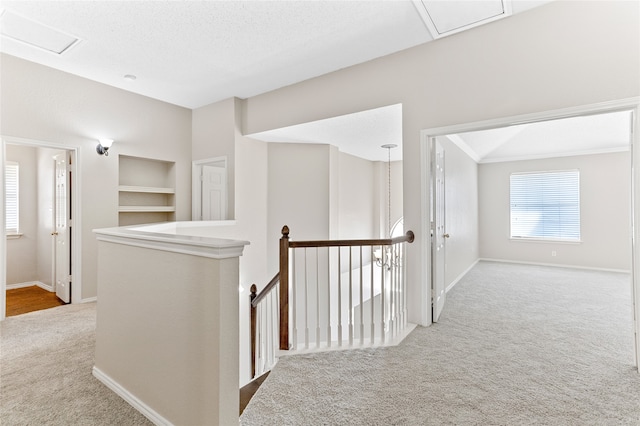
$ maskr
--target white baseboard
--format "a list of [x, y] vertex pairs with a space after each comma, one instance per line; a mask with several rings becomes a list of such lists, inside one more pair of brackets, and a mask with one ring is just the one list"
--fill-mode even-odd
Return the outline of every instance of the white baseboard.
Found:
[[95, 297], [92, 297], [81, 299], [79, 303], [90, 303], [97, 302], [97, 296], [93, 296]]
[[31, 281], [29, 282], [18, 283], [12, 284], [7, 284], [6, 286], [6, 290], [16, 289], [20, 288], [24, 288], [33, 286], [37, 286], [47, 291], [52, 292], [54, 291], [52, 286], [46, 284], [39, 281]]
[[92, 370], [93, 376], [132, 406], [157, 426], [173, 426], [171, 422], [170, 422], [148, 406], [103, 372], [98, 368], [95, 365]]
[[496, 262], [517, 264], [521, 264], [539, 266], [545, 266], [567, 268], [573, 269], [590, 270], [607, 272], [626, 273], [631, 273], [630, 270], [615, 269], [605, 268], [590, 267], [571, 265], [561, 264], [545, 263], [535, 262], [519, 261], [499, 259], [487, 258], [480, 258], [479, 261]]
[[457, 277], [446, 287], [445, 292], [446, 294], [476, 265], [481, 259], [478, 259], [472, 263], [466, 270]]

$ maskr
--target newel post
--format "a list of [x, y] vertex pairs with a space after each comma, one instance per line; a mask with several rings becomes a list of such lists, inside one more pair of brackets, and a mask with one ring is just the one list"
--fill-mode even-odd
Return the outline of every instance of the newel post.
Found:
[[250, 288], [250, 334], [251, 364], [251, 376], [252, 380], [255, 376], [256, 368], [256, 315], [257, 307], [253, 305], [253, 301], [257, 296], [257, 288], [255, 284], [252, 284]]
[[279, 304], [280, 326], [280, 350], [288, 350], [290, 346], [289, 343], [289, 228], [285, 225], [282, 229], [282, 236], [280, 240], [280, 261], [279, 265], [280, 281], [279, 293], [280, 299]]

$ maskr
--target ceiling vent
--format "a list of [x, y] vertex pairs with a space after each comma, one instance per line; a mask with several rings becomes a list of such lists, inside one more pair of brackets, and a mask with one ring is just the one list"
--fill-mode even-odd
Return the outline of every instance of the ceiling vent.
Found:
[[42, 49], [46, 51], [55, 53], [60, 55], [79, 42], [79, 38], [70, 35], [26, 18], [6, 10], [0, 17], [0, 34], [4, 37]]
[[447, 1], [439, 0], [432, 1], [426, 0], [414, 0], [414, 5], [434, 38], [437, 39], [506, 17], [512, 15], [511, 5], [510, 0], [451, 0]]

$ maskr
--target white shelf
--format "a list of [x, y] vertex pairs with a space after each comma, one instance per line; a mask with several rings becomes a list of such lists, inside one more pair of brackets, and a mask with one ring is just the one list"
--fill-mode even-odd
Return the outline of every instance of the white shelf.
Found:
[[119, 192], [146, 193], [152, 193], [171, 194], [175, 194], [175, 188], [155, 187], [134, 186], [124, 185], [119, 186]]
[[119, 206], [119, 212], [175, 212], [175, 206]]

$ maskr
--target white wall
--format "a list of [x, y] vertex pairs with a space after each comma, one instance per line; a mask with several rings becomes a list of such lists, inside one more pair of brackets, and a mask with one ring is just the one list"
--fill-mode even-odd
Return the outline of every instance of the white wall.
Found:
[[20, 238], [7, 240], [7, 261], [6, 280], [7, 284], [18, 284], [38, 281], [38, 261], [37, 257], [38, 237], [38, 219], [37, 152], [35, 148], [16, 145], [6, 145], [6, 155], [8, 161], [16, 161], [19, 165], [19, 227], [22, 234]]
[[266, 235], [267, 239], [267, 254], [269, 269], [277, 273], [278, 263], [279, 242], [282, 226], [287, 225], [290, 230], [290, 239], [297, 240], [327, 239], [330, 235], [330, 145], [278, 143], [268, 143], [268, 215]]
[[[82, 299], [89, 299], [96, 296], [97, 241], [91, 229], [118, 226], [118, 154], [137, 156], [176, 162], [176, 217], [180, 220], [188, 220], [191, 214], [191, 110], [154, 100], [10, 56], [1, 54], [1, 87], [0, 134], [10, 141], [12, 137], [46, 142], [70, 148], [78, 148], [77, 186], [82, 204], [76, 223], [81, 223], [81, 265]], [[109, 157], [99, 156], [95, 150], [98, 137], [109, 137], [115, 140]]]
[[[548, 159], [485, 164], [479, 165], [480, 229], [480, 257], [485, 258], [567, 265], [629, 271], [631, 266], [630, 193], [631, 176], [629, 152], [554, 158]], [[509, 179], [511, 173], [529, 171], [567, 170], [580, 169], [581, 244], [529, 242], [510, 240]], [[552, 256], [552, 251], [556, 251], [556, 256]]]
[[445, 285], [448, 286], [463, 274], [477, 261], [479, 256], [478, 201], [478, 165], [471, 158], [445, 137], [438, 138], [444, 149], [445, 153], [445, 228], [450, 237], [445, 243]]
[[339, 158], [338, 189], [339, 199], [338, 203], [339, 209], [338, 239], [378, 238], [379, 227], [377, 222], [380, 212], [376, 203], [378, 196], [375, 164], [369, 161], [340, 152]]

